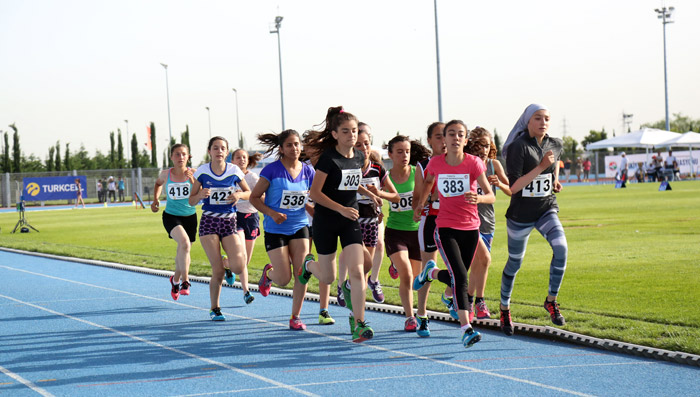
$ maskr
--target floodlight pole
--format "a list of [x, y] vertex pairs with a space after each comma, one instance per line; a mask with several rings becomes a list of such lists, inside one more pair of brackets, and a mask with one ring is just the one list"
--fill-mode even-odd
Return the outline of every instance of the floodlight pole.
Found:
[[668, 8], [664, 6], [660, 9], [655, 9], [658, 19], [662, 19], [663, 31], [663, 40], [664, 74], [665, 96], [665, 127], [667, 131], [670, 131], [669, 109], [668, 102], [668, 94], [667, 71], [666, 41], [666, 25], [674, 22], [670, 19], [674, 10], [674, 7], [668, 7]]
[[236, 113], [236, 121], [237, 141], [237, 145], [239, 145], [242, 149], [242, 144], [240, 136], [239, 120], [238, 101], [237, 89], [236, 88], [232, 88], [233, 91], [235, 95]]
[[280, 30], [281, 24], [283, 17], [278, 15], [275, 19], [275, 29], [270, 31], [271, 34], [277, 34], [278, 44], [279, 69], [280, 79], [280, 86], [281, 106], [282, 128], [283, 132], [285, 129], [285, 124], [284, 103], [283, 90], [282, 67], [281, 51]]
[[212, 135], [211, 128], [210, 108], [208, 106], [204, 108], [207, 110], [208, 114], [209, 132], [209, 136], [211, 140]]
[[168, 151], [168, 157], [170, 154], [170, 142], [172, 142], [171, 121], [170, 113], [169, 94], [168, 73], [168, 65], [163, 63], [159, 63], [164, 67], [165, 71], [166, 77], [166, 90], [167, 102], [168, 116], [169, 130]]
[[440, 61], [439, 47], [438, 26], [437, 0], [434, 0], [434, 8], [435, 28], [436, 50], [437, 79], [438, 106], [439, 117], [438, 121], [442, 122], [443, 120], [442, 104], [441, 87]]

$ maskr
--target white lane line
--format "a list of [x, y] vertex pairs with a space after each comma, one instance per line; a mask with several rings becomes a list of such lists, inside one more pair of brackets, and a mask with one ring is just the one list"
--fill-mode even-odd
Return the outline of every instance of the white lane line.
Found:
[[284, 389], [308, 396], [312, 396], [316, 397], [317, 395], [292, 386], [281, 383], [273, 380], [214, 360], [203, 357], [175, 348], [164, 345], [124, 332], [86, 320], [62, 313], [37, 305], [7, 296], [0, 294], [0, 297], [56, 315], [60, 316], [92, 326], [153, 346], [176, 353], [233, 371], [243, 375], [248, 376]]
[[[579, 392], [511, 376], [467, 366], [453, 362], [445, 361], [411, 353], [389, 349], [366, 343], [358, 345], [367, 348], [382, 351], [416, 359], [424, 360], [444, 365], [512, 381], [572, 395], [590, 397], [591, 395]], [[110, 288], [81, 282], [43, 274], [21, 269], [4, 266], [0, 266], [2, 268], [62, 281], [111, 291], [140, 297], [146, 299], [169, 303], [200, 310], [207, 311], [209, 310], [181, 303]], [[270, 324], [286, 328], [287, 324], [280, 323], [228, 313], [224, 313], [238, 318], [261, 323]], [[351, 344], [357, 346], [351, 340], [307, 329], [304, 332]]]
[[1, 366], [0, 367], [0, 371], [10, 377], [23, 384], [35, 392], [43, 396], [50, 397], [55, 396], [44, 389], [37, 386], [32, 382], [25, 379], [19, 375]]
[[559, 365], [553, 366], [545, 366], [529, 367], [515, 368], [493, 369], [490, 371], [501, 372], [507, 371], [530, 370], [553, 369], [588, 367], [615, 366], [643, 365], [655, 365], [659, 363], [657, 362], [646, 361], [648, 362], [622, 362], [604, 363], [582, 364]]

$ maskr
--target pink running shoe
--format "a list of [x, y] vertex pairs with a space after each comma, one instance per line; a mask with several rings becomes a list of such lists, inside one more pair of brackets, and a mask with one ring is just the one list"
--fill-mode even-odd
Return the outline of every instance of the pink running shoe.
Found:
[[180, 286], [180, 295], [186, 296], [190, 295], [190, 288], [191, 284], [187, 281], [183, 281]]
[[490, 319], [491, 315], [489, 310], [485, 302], [486, 301], [479, 301], [476, 305], [476, 315], [477, 319]]
[[178, 299], [180, 294], [179, 291], [179, 282], [178, 284], [174, 284], [173, 281], [174, 276], [170, 276], [169, 280], [171, 284], [171, 295], [174, 300], [176, 300]]
[[292, 330], [304, 330], [306, 329], [306, 325], [302, 322], [300, 318], [292, 316], [289, 321], [289, 328]]
[[474, 312], [474, 303], [472, 302], [470, 303], [468, 303], [467, 312], [468, 310], [468, 320], [470, 324], [473, 322], [475, 313]]
[[398, 271], [393, 263], [392, 261], [388, 269], [390, 275], [392, 279], [396, 279], [400, 276], [399, 275]]
[[263, 269], [261, 278], [258, 283], [259, 290], [260, 294], [264, 297], [268, 296], [270, 292], [271, 280], [268, 278], [267, 273], [273, 266], [270, 264], [266, 264]]
[[404, 329], [407, 332], [415, 332], [417, 329], [418, 325], [417, 321], [415, 317], [410, 317], [406, 319]]

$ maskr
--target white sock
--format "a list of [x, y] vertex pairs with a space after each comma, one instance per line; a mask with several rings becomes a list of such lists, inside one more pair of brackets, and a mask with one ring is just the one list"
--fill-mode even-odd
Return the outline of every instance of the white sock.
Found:
[[463, 332], [467, 332], [470, 328], [471, 330], [471, 325], [469, 324], [467, 324], [463, 326], [462, 325], [461, 329]]

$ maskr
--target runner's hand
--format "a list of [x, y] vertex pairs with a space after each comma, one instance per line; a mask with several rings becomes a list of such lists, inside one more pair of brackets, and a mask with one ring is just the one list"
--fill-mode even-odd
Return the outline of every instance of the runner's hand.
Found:
[[153, 200], [150, 207], [151, 207], [152, 212], [157, 213], [159, 210], [159, 201], [157, 198]]
[[280, 224], [287, 220], [287, 215], [283, 213], [277, 212], [275, 212], [272, 216], [272, 217], [275, 222], [275, 223]]
[[357, 209], [350, 207], [343, 207], [339, 212], [341, 215], [353, 221], [358, 219], [359, 217], [359, 213]]
[[545, 169], [551, 166], [555, 161], [554, 155], [552, 150], [548, 150], [550, 151], [546, 152], [540, 164]]

